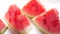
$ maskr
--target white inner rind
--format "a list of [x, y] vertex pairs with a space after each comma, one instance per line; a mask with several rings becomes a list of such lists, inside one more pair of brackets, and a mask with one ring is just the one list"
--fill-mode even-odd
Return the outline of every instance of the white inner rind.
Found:
[[31, 17], [35, 17], [27, 13], [26, 12], [23, 8], [21, 12], [23, 13], [21, 14], [28, 15], [26, 16], [33, 18]]

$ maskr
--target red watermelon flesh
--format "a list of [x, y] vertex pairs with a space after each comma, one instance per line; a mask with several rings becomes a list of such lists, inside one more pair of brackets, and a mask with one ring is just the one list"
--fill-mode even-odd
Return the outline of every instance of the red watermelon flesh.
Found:
[[15, 18], [16, 16], [21, 14], [20, 8], [18, 7], [14, 4], [12, 5], [10, 5], [9, 9], [5, 16], [6, 16], [7, 20], [11, 19], [10, 18], [11, 15], [11, 18]]
[[18, 31], [22, 30], [26, 30], [24, 29], [30, 25], [30, 23], [26, 16], [22, 15], [18, 15], [12, 22], [12, 19], [9, 20], [11, 25]]
[[[15, 5], [11, 5], [8, 11], [5, 16], [5, 18], [7, 21], [9, 25], [10, 26], [15, 30], [20, 33], [24, 31], [25, 33], [25, 29], [28, 28], [30, 28], [30, 22], [28, 18], [24, 15], [22, 15], [19, 8]], [[28, 30], [29, 29], [27, 29], [27, 30]]]
[[[34, 18], [33, 18], [33, 21], [35, 22], [35, 24], [37, 24], [38, 28], [41, 30], [41, 29], [44, 29], [42, 30], [43, 32], [51, 34], [50, 33], [53, 33], [54, 34], [54, 33], [57, 33], [57, 34], [60, 33], [60, 30], [59, 29], [60, 29], [60, 24], [59, 24], [60, 23], [58, 19], [58, 12], [56, 8], [54, 8], [50, 10], [48, 12], [45, 12], [43, 14], [39, 15]], [[51, 32], [49, 33], [49, 32]]]
[[36, 0], [31, 0], [30, 2], [23, 7], [23, 13], [30, 17], [33, 17], [38, 15], [44, 12], [45, 11], [45, 7], [39, 2]]
[[0, 22], [0, 34], [4, 33], [7, 28], [7, 27], [2, 21], [1, 19]]

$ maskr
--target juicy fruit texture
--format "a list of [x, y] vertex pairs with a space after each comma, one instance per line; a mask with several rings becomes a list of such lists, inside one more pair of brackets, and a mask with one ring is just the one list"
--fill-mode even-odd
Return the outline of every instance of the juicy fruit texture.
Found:
[[10, 18], [15, 18], [16, 16], [21, 14], [20, 8], [18, 7], [14, 4], [10, 6], [8, 10], [8, 11], [5, 16], [6, 16], [6, 17], [8, 21]]
[[5, 24], [0, 20], [0, 34], [4, 33], [7, 28]]
[[45, 11], [45, 7], [39, 2], [36, 0], [31, 0], [30, 2], [23, 7], [23, 9], [22, 9], [24, 14], [30, 17], [34, 17], [44, 12]]
[[[10, 27], [13, 28], [16, 31], [20, 33], [22, 33], [25, 34], [27, 32], [27, 30], [29, 31], [29, 28], [30, 28], [30, 20], [24, 15], [21, 14], [20, 9], [16, 5], [11, 5], [7, 13], [6, 13], [5, 18], [7, 21]], [[27, 28], [28, 28], [28, 29]], [[26, 30], [27, 29], [27, 30]]]
[[23, 30], [30, 25], [29, 21], [26, 16], [22, 15], [18, 15], [14, 20], [15, 21], [10, 20], [10, 24], [18, 31]]
[[39, 15], [34, 18], [33, 19], [34, 24], [42, 31], [45, 33], [52, 34], [60, 34], [60, 21], [58, 19], [58, 11], [54, 8], [50, 10], [47, 12], [42, 13], [44, 14]]

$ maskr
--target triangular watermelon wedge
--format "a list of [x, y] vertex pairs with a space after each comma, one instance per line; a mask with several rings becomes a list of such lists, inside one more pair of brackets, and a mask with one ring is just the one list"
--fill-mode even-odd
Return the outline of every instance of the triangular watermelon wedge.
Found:
[[5, 19], [10, 27], [14, 30], [20, 34], [26, 34], [30, 31], [31, 27], [31, 26], [29, 18], [24, 15], [21, 14], [21, 10], [19, 9], [20, 8], [15, 5], [11, 5], [9, 8], [8, 12], [5, 14]]
[[2, 21], [1, 19], [0, 22], [0, 34], [4, 34], [4, 33], [8, 28]]
[[60, 24], [58, 14], [58, 12], [56, 8], [54, 8], [50, 10], [41, 14], [37, 16], [32, 19], [34, 24], [38, 27], [38, 29], [45, 33], [46, 34], [60, 34]]
[[37, 0], [32, 0], [26, 4], [22, 9], [22, 13], [28, 16], [29, 17], [34, 17], [44, 12], [45, 12], [45, 7]]

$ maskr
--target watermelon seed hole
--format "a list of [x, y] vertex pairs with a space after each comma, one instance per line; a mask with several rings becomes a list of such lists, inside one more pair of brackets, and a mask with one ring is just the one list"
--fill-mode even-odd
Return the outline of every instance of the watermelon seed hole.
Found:
[[44, 24], [46, 24], [46, 15], [44, 15], [44, 19], [43, 20]]

